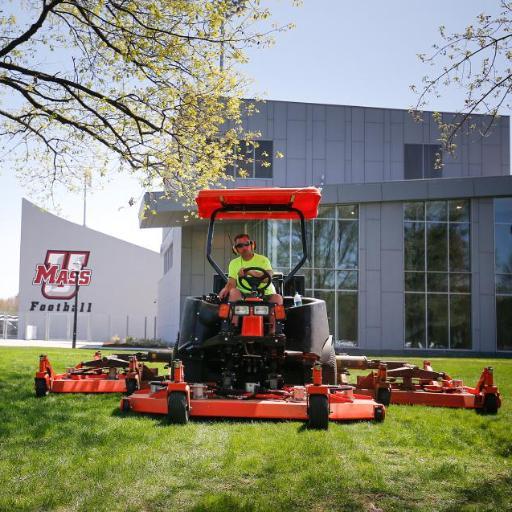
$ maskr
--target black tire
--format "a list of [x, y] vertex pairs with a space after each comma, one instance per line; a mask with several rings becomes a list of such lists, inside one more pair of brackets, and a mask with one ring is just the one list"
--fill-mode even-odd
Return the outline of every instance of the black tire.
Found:
[[136, 379], [130, 378], [126, 379], [125, 378], [126, 390], [126, 395], [130, 395], [139, 389], [138, 383]]
[[375, 407], [374, 412], [374, 420], [377, 422], [383, 422], [385, 417], [385, 409], [382, 407]]
[[309, 415], [308, 428], [312, 429], [316, 429], [327, 430], [329, 423], [329, 407], [328, 400], [327, 396], [323, 395], [311, 395], [309, 398], [309, 407], [308, 411]]
[[391, 396], [392, 391], [388, 388], [378, 388], [376, 396], [376, 402], [385, 406], [387, 406], [390, 404]]
[[170, 423], [179, 424], [184, 424], [188, 423], [189, 417], [188, 405], [187, 400], [185, 393], [181, 392], [170, 392], [168, 399], [168, 419]]
[[320, 360], [322, 367], [322, 384], [327, 385], [336, 385], [336, 356], [334, 347], [332, 343], [332, 338], [329, 338], [325, 344], [322, 353]]
[[35, 393], [36, 397], [40, 397], [47, 396], [49, 392], [48, 385], [47, 387], [46, 379], [42, 378], [35, 378]]
[[128, 399], [124, 398], [123, 398], [121, 402], [121, 412], [126, 413], [130, 411], [130, 403]]
[[484, 398], [484, 404], [483, 402], [482, 412], [486, 414], [497, 414], [499, 406], [499, 403], [497, 395], [493, 394], [486, 394]]

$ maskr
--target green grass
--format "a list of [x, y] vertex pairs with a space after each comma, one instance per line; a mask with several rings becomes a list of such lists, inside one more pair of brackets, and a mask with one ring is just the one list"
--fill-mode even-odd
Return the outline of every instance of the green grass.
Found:
[[[474, 411], [422, 407], [390, 406], [384, 423], [331, 424], [327, 432], [306, 430], [300, 422], [194, 421], [185, 426], [169, 426], [162, 418], [130, 414], [123, 416], [118, 411], [119, 395], [53, 395], [40, 399], [33, 397], [33, 378], [41, 349], [0, 349], [0, 510], [130, 510], [137, 511], [176, 510], [188, 512], [211, 511], [278, 511], [385, 510], [452, 511], [511, 510], [512, 468], [512, 360], [432, 359], [433, 366], [474, 385], [483, 367], [492, 364], [504, 403], [497, 416], [481, 416]], [[89, 357], [92, 351], [47, 349], [47, 353], [58, 371]]]

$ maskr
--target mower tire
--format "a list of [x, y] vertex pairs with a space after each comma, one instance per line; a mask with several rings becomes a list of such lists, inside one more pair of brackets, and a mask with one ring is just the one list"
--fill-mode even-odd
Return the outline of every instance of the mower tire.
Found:
[[385, 406], [389, 406], [391, 398], [391, 395], [392, 391], [388, 388], [378, 388], [375, 400], [376, 402]]
[[325, 344], [322, 353], [320, 360], [322, 367], [322, 384], [327, 385], [336, 385], [336, 356], [334, 347], [330, 338]]
[[309, 415], [308, 428], [312, 429], [327, 430], [329, 423], [329, 405], [327, 395], [311, 395], [309, 398], [309, 407], [308, 411]]
[[384, 407], [375, 407], [374, 412], [374, 420], [377, 422], [383, 422], [385, 417], [385, 411]]
[[124, 398], [121, 400], [120, 409], [122, 413], [126, 413], [130, 411], [130, 403], [128, 399]]
[[184, 424], [188, 423], [189, 417], [188, 404], [187, 399], [185, 393], [176, 391], [170, 393], [168, 399], [168, 419], [170, 423], [179, 424]]
[[486, 414], [497, 414], [499, 406], [499, 403], [498, 398], [496, 394], [489, 394], [491, 393], [484, 395], [484, 401], [482, 409], [482, 412]]
[[46, 379], [42, 378], [35, 378], [35, 393], [36, 397], [40, 397], [47, 396], [49, 392], [48, 385], [47, 387]]
[[125, 379], [126, 391], [126, 395], [130, 395], [139, 389], [139, 388], [137, 380], [132, 378], [127, 378], [129, 379]]

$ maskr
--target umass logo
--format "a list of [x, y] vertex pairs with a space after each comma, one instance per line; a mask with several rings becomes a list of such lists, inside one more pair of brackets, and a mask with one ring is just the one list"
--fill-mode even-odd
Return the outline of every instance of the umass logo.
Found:
[[92, 270], [87, 267], [90, 251], [78, 251], [48, 250], [46, 256], [44, 264], [37, 264], [35, 272], [35, 276], [33, 280], [33, 285], [40, 285], [42, 295], [48, 299], [56, 299], [67, 300], [72, 299], [76, 293], [77, 278], [79, 286], [87, 286], [91, 283]]

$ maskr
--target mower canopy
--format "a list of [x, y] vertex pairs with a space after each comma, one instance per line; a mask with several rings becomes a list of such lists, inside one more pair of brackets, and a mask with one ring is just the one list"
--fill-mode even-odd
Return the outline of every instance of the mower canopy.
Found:
[[272, 188], [245, 188], [218, 190], [201, 190], [196, 198], [200, 218], [211, 218], [215, 215], [219, 219], [246, 220], [277, 219], [297, 219], [302, 215], [305, 220], [317, 218], [318, 212], [318, 207], [321, 197], [320, 190], [314, 187], [298, 188], [285, 188], [276, 187]]

